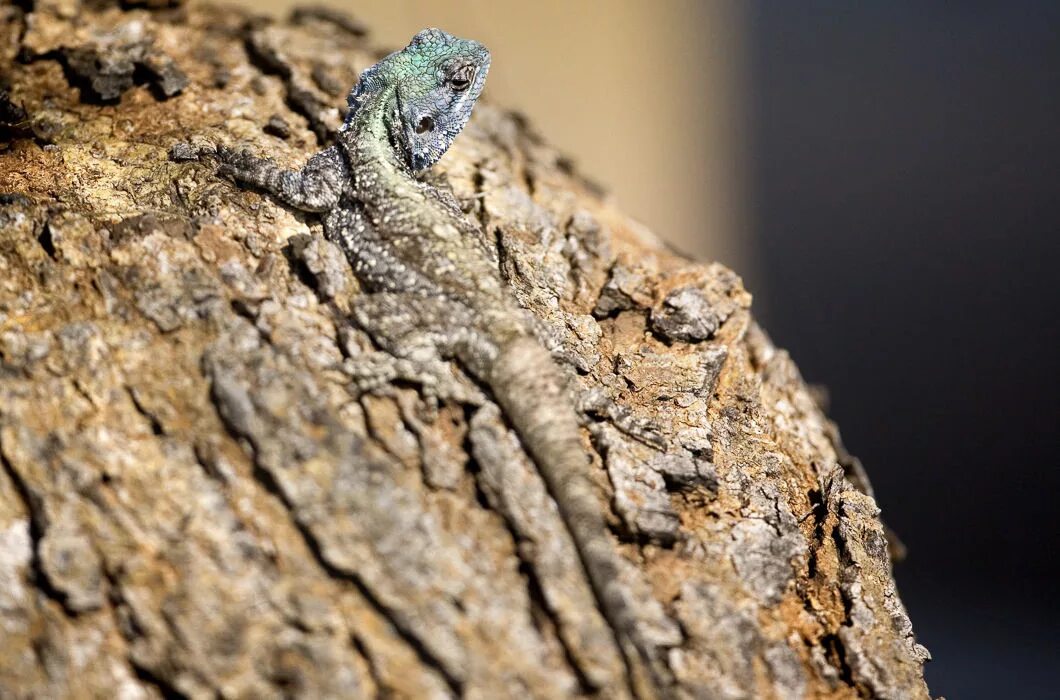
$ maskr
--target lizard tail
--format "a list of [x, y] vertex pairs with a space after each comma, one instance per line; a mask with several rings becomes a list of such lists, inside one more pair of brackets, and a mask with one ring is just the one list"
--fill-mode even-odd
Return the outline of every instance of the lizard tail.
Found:
[[656, 665], [652, 652], [637, 641], [635, 612], [620, 579], [619, 556], [610, 538], [595, 489], [587, 473], [587, 461], [577, 416], [565, 388], [563, 378], [549, 352], [531, 336], [520, 336], [505, 344], [492, 366], [488, 382], [494, 394], [537, 466], [573, 540], [602, 614], [614, 631], [618, 645], [626, 659], [634, 691], [638, 697], [652, 697], [660, 694], [649, 689], [658, 684], [648, 680], [656, 674], [645, 671], [642, 661], [652, 670]]

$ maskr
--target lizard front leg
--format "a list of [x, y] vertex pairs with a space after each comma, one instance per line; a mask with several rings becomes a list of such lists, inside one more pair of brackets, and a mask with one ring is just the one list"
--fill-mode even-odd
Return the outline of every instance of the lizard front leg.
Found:
[[335, 206], [349, 185], [351, 177], [349, 168], [341, 149], [334, 145], [312, 156], [301, 170], [295, 171], [283, 169], [270, 159], [256, 157], [246, 150], [236, 150], [219, 144], [215, 154], [220, 164], [218, 173], [236, 181], [259, 188], [292, 207], [306, 212], [324, 212]]

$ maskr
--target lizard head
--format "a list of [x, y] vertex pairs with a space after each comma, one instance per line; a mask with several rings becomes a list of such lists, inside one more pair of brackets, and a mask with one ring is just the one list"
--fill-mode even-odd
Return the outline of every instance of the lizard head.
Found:
[[481, 43], [457, 38], [439, 29], [426, 29], [415, 35], [408, 47], [401, 52], [405, 65], [401, 67], [397, 88], [398, 106], [401, 122], [400, 140], [412, 169], [418, 171], [428, 168], [440, 159], [466, 124], [483, 87], [490, 64], [490, 53]]
[[427, 29], [417, 33], [405, 49], [391, 55], [365, 72], [350, 96], [350, 114], [346, 117], [349, 125], [356, 110], [383, 85], [394, 85], [398, 123], [391, 123], [391, 136], [401, 150], [408, 166], [414, 171], [420, 171], [430, 167], [439, 160], [468, 121], [473, 107], [483, 88], [490, 63], [490, 54], [486, 47], [475, 41], [461, 39], [438, 29]]

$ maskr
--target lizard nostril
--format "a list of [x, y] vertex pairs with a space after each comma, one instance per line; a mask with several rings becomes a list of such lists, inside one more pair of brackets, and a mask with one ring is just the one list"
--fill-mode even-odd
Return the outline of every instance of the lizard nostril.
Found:
[[416, 131], [419, 135], [423, 133], [433, 131], [435, 127], [435, 122], [433, 118], [429, 116], [422, 117], [417, 126]]

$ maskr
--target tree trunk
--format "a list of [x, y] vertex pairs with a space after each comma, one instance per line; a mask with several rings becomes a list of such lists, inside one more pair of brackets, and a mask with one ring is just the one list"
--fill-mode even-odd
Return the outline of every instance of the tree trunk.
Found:
[[[390, 360], [347, 320], [361, 293], [340, 251], [322, 238], [319, 222], [217, 178], [210, 164], [169, 158], [177, 142], [242, 144], [296, 168], [340, 125], [345, 92], [378, 56], [352, 19], [308, 9], [279, 24], [212, 7], [148, 1], [126, 9], [75, 0], [30, 1], [0, 7], [0, 436], [0, 697], [504, 697], [629, 696], [627, 673], [561, 521], [532, 463], [488, 396], [453, 367], [445, 396], [401, 377], [358, 395], [349, 378]], [[496, 238], [503, 273], [519, 299], [556, 334], [578, 389], [604, 398], [584, 431], [586, 456], [641, 616], [641, 630], [663, 644], [677, 695], [685, 697], [927, 697], [921, 669], [928, 652], [916, 643], [897, 593], [878, 507], [797, 369], [754, 323], [741, 281], [725, 267], [683, 260], [615, 208], [516, 115], [486, 102], [434, 174]], [[653, 449], [626, 436], [610, 404], [659, 427], [667, 449]]]

